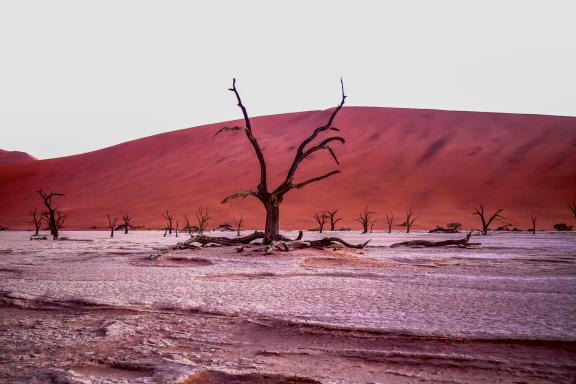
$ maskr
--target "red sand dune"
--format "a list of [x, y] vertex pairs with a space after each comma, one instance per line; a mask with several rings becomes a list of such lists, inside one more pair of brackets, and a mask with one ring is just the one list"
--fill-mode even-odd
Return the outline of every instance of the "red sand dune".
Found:
[[15, 151], [8, 151], [0, 149], [0, 164], [4, 164], [15, 163], [26, 161], [33, 161], [37, 159], [27, 153], [23, 152]]
[[[334, 146], [341, 162], [342, 173], [326, 180], [288, 193], [282, 206], [281, 223], [283, 228], [314, 228], [311, 216], [321, 209], [340, 208], [344, 219], [339, 225], [346, 227], [359, 227], [353, 220], [366, 204], [376, 213], [376, 228], [385, 227], [385, 213], [394, 212], [397, 224], [408, 206], [413, 205], [417, 216], [416, 228], [427, 228], [453, 221], [463, 222], [466, 227], [478, 227], [477, 219], [471, 212], [478, 203], [487, 201], [489, 210], [502, 207], [513, 226], [527, 227], [531, 213], [538, 215], [540, 228], [550, 229], [553, 223], [574, 221], [566, 205], [569, 200], [576, 199], [576, 118], [548, 116], [363, 107], [346, 107], [338, 116], [335, 123], [347, 141], [345, 146]], [[81, 155], [55, 159], [0, 165], [0, 225], [15, 229], [27, 228], [28, 210], [42, 205], [35, 191], [40, 187], [65, 193], [66, 197], [58, 200], [63, 210], [69, 213], [68, 228], [104, 227], [107, 213], [119, 216], [127, 211], [134, 219], [134, 224], [149, 227], [163, 227], [162, 211], [168, 209], [180, 217], [187, 212], [191, 217], [199, 206], [207, 206], [214, 225], [229, 221], [243, 213], [247, 227], [262, 227], [264, 216], [259, 202], [252, 198], [221, 205], [220, 201], [229, 194], [256, 187], [258, 175], [256, 159], [246, 138], [240, 132], [225, 132], [213, 140], [212, 136], [223, 123], [219, 123], [152, 136]], [[270, 179], [274, 185], [283, 177], [293, 157], [295, 148], [314, 128], [325, 123], [330, 110], [257, 117], [253, 121], [253, 128], [263, 147], [269, 163]], [[336, 166], [327, 153], [320, 152], [298, 172], [297, 179], [302, 180], [333, 170]]]

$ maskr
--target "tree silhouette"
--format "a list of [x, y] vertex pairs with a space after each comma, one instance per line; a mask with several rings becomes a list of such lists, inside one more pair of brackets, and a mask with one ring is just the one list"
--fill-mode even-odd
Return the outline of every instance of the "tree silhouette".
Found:
[[165, 227], [164, 238], [167, 234], [172, 234], [173, 226], [174, 215], [173, 215], [167, 210], [162, 216], [164, 217], [167, 223], [167, 227]]
[[229, 90], [235, 94], [238, 107], [242, 110], [245, 126], [224, 127], [217, 131], [215, 136], [222, 132], [231, 131], [243, 131], [251, 144], [258, 160], [260, 171], [260, 178], [256, 190], [249, 190], [235, 193], [225, 198], [222, 203], [238, 198], [244, 198], [250, 196], [256, 197], [263, 205], [266, 211], [265, 231], [263, 243], [267, 245], [276, 239], [280, 239], [279, 232], [280, 206], [286, 193], [294, 189], [299, 189], [312, 183], [320, 181], [340, 172], [339, 170], [334, 170], [325, 174], [300, 182], [295, 182], [294, 178], [299, 165], [312, 154], [321, 150], [327, 150], [338, 166], [339, 162], [329, 143], [338, 142], [345, 143], [344, 137], [332, 136], [325, 139], [315, 145], [309, 146], [318, 135], [327, 131], [340, 131], [332, 125], [336, 116], [343, 106], [346, 98], [342, 79], [341, 84], [342, 97], [340, 104], [336, 107], [324, 125], [315, 129], [299, 146], [294, 159], [283, 182], [275, 189], [270, 191], [268, 183], [267, 166], [265, 158], [260, 145], [253, 133], [251, 122], [246, 108], [243, 104], [236, 86], [236, 82], [234, 78], [232, 86]]
[[482, 226], [482, 234], [487, 235], [490, 226], [494, 220], [499, 219], [505, 219], [501, 214], [503, 211], [503, 209], [499, 209], [490, 216], [485, 210], [486, 203], [482, 203], [475, 210], [473, 214], [479, 216]]
[[401, 225], [406, 227], [406, 233], [410, 233], [410, 231], [413, 225], [417, 219], [417, 217], [414, 217], [413, 206], [410, 206], [406, 213], [405, 220]]
[[362, 233], [368, 233], [369, 228], [371, 224], [372, 222], [373, 224], [372, 218], [372, 214], [376, 213], [368, 210], [368, 207], [365, 207], [363, 211], [360, 213], [359, 217], [354, 220], [358, 222], [362, 225], [363, 231]]
[[34, 236], [38, 236], [39, 235], [39, 231], [41, 228], [42, 223], [44, 219], [42, 212], [37, 210], [36, 206], [34, 209], [30, 211], [31, 220], [30, 223], [34, 225], [35, 232]]
[[338, 221], [342, 220], [342, 218], [337, 218], [336, 216], [338, 212], [338, 209], [333, 209], [335, 210], [328, 210], [325, 212], [328, 217], [330, 225], [330, 229], [331, 231], [335, 231], [336, 229], [336, 225]]
[[65, 219], [67, 215], [64, 214], [55, 207], [54, 207], [52, 199], [58, 196], [63, 197], [64, 194], [56, 192], [45, 193], [42, 189], [37, 190], [37, 192], [41, 197], [46, 209], [43, 213], [49, 229], [52, 236], [54, 240], [57, 240], [59, 236], [59, 229], [62, 228]]
[[394, 219], [394, 215], [392, 214], [386, 214], [386, 218], [388, 229], [388, 233], [391, 233]]
[[110, 215], [108, 214], [106, 215], [108, 220], [109, 228], [111, 232], [110, 234], [110, 238], [113, 238], [114, 236], [114, 231], [116, 227], [117, 218], [112, 219]]
[[128, 234], [129, 228], [131, 226], [131, 222], [132, 218], [127, 214], [124, 214], [122, 218], [123, 222], [124, 234]]
[[196, 214], [198, 233], [200, 234], [204, 233], [207, 229], [210, 218], [207, 208], [203, 208], [201, 207], [197, 210]]
[[321, 211], [323, 212], [316, 213], [313, 217], [316, 222], [318, 225], [319, 229], [319, 233], [322, 233], [325, 225], [328, 218], [328, 215], [325, 213], [327, 212]]

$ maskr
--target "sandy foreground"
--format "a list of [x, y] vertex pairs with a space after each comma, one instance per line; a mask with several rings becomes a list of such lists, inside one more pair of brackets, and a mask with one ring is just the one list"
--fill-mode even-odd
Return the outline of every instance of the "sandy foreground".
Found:
[[[387, 245], [408, 239], [444, 240], [462, 235], [376, 233], [368, 235], [346, 232], [337, 234], [350, 242], [374, 239], [364, 251], [310, 249], [266, 255], [249, 246], [239, 253], [233, 248], [210, 247], [200, 250], [172, 251], [151, 262], [148, 258], [156, 249], [188, 238], [162, 237], [161, 232], [145, 231], [108, 238], [107, 232], [64, 232], [69, 241], [29, 241], [30, 232], [0, 232], [0, 382], [13, 383], [467, 383], [571, 383], [576, 381], [576, 233], [500, 234], [473, 238], [483, 244], [479, 249], [390, 249]], [[305, 238], [319, 237], [318, 233], [305, 233]]]

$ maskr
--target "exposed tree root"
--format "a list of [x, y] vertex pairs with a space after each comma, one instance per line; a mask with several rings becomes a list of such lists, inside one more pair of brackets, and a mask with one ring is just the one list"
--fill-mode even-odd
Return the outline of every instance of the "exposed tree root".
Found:
[[415, 240], [396, 243], [391, 245], [392, 248], [397, 247], [434, 247], [453, 246], [457, 246], [465, 248], [480, 245], [480, 243], [471, 243], [469, 242], [472, 232], [469, 232], [464, 239], [456, 240], [435, 241], [419, 240]]

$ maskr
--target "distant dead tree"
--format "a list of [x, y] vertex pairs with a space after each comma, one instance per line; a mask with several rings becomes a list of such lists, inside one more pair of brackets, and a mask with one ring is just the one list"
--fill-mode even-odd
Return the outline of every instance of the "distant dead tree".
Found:
[[36, 206], [34, 209], [30, 211], [31, 220], [32, 221], [28, 222], [34, 225], [35, 232], [34, 236], [39, 236], [39, 232], [41, 228], [42, 224], [44, 220], [42, 212], [37, 210]]
[[372, 212], [368, 210], [368, 207], [365, 207], [363, 211], [360, 213], [359, 217], [354, 220], [358, 222], [362, 225], [363, 229], [363, 233], [368, 233], [369, 228], [371, 224], [372, 222], [373, 224], [372, 215], [376, 212]]
[[370, 226], [370, 233], [373, 233], [373, 228], [375, 223], [375, 219], [374, 222], [373, 220]]
[[330, 225], [330, 229], [331, 231], [335, 231], [336, 229], [336, 225], [338, 221], [342, 220], [342, 218], [337, 218], [336, 216], [338, 212], [338, 209], [333, 209], [335, 210], [329, 210], [325, 211], [325, 212], [328, 217]]
[[175, 237], [178, 237], [179, 221], [180, 220], [176, 220], [175, 233]]
[[207, 229], [208, 227], [208, 223], [211, 217], [209, 216], [207, 208], [200, 207], [197, 211], [196, 214], [198, 233], [200, 234], [204, 233]]
[[447, 224], [447, 229], [453, 232], [459, 232], [462, 226], [462, 224], [458, 222], [451, 222]]
[[242, 112], [245, 126], [224, 127], [217, 131], [215, 136], [222, 132], [231, 131], [240, 131], [244, 133], [252, 146], [259, 162], [260, 176], [256, 190], [249, 190], [235, 193], [225, 198], [222, 203], [238, 198], [252, 196], [257, 198], [263, 205], [266, 211], [265, 230], [263, 244], [268, 245], [275, 240], [281, 240], [279, 232], [280, 206], [286, 193], [293, 189], [300, 189], [307, 185], [327, 178], [341, 172], [337, 169], [322, 175], [300, 182], [294, 182], [294, 177], [299, 166], [302, 162], [316, 152], [326, 150], [339, 166], [339, 161], [329, 144], [337, 142], [345, 143], [344, 137], [338, 136], [332, 136], [324, 139], [316, 145], [308, 146], [319, 134], [328, 131], [340, 131], [332, 125], [336, 116], [343, 106], [346, 98], [342, 79], [341, 84], [342, 95], [340, 104], [333, 111], [325, 124], [315, 129], [298, 147], [293, 161], [283, 182], [273, 191], [269, 190], [267, 175], [267, 165], [260, 145], [253, 133], [250, 119], [247, 111], [241, 100], [239, 93], [236, 87], [236, 82], [234, 78], [232, 86], [229, 90], [235, 94], [238, 106]]
[[532, 226], [531, 230], [533, 234], [536, 234], [536, 225], [537, 217], [535, 215], [531, 215], [531, 220]]
[[316, 213], [313, 217], [314, 219], [318, 225], [319, 231], [319, 233], [323, 233], [323, 230], [325, 225], [328, 218], [328, 216], [325, 211], [320, 211], [322, 212]]
[[575, 219], [576, 219], [576, 200], [568, 203], [568, 206], [572, 213]]
[[110, 234], [110, 238], [113, 238], [114, 236], [114, 231], [116, 227], [117, 218], [115, 217], [113, 220], [112, 218], [108, 213], [107, 216], [106, 214], [108, 221], [109, 225], [109, 228], [111, 232]]
[[185, 213], [184, 218], [184, 225], [183, 230], [187, 232], [188, 234], [192, 235], [193, 229], [193, 228], [190, 223], [188, 216]]
[[386, 214], [386, 218], [388, 229], [388, 233], [391, 233], [394, 219], [394, 215], [392, 214]]
[[401, 225], [406, 227], [406, 233], [410, 233], [410, 231], [413, 225], [417, 219], [417, 217], [414, 217], [413, 206], [410, 206], [406, 213], [405, 220]]
[[237, 233], [237, 236], [240, 236], [241, 234], [241, 230], [243, 223], [244, 219], [242, 214], [239, 219], [235, 220]]
[[41, 197], [46, 209], [43, 213], [47, 224], [51, 234], [54, 240], [57, 240], [59, 235], [59, 230], [63, 225], [66, 215], [63, 215], [53, 204], [52, 199], [57, 196], [64, 196], [64, 194], [55, 192], [46, 193], [41, 189], [37, 190], [37, 192]]
[[164, 236], [166, 236], [168, 234], [172, 234], [174, 217], [168, 210], [162, 215], [164, 217], [167, 222], [167, 227], [165, 227], [165, 229]]
[[128, 234], [129, 228], [131, 226], [131, 222], [132, 218], [127, 214], [126, 214], [122, 216], [123, 223], [122, 227], [124, 228], [124, 234]]
[[503, 209], [499, 209], [490, 216], [485, 210], [486, 203], [481, 203], [478, 208], [475, 208], [473, 215], [479, 216], [482, 226], [482, 234], [487, 235], [490, 226], [494, 220], [499, 219], [505, 219], [501, 214], [503, 211]]

